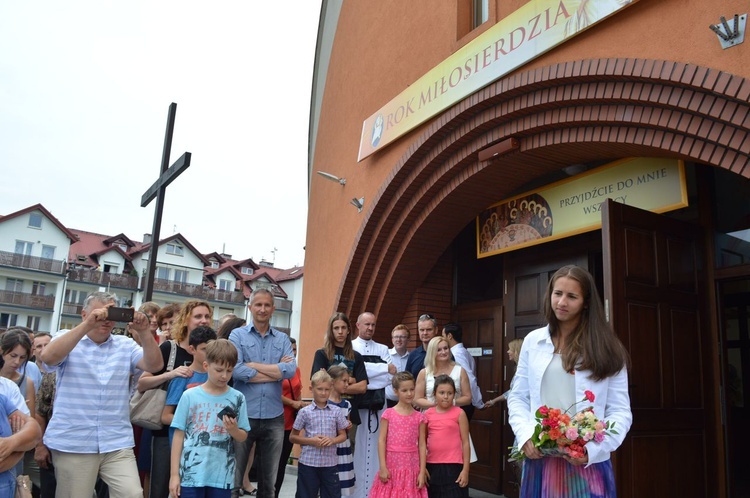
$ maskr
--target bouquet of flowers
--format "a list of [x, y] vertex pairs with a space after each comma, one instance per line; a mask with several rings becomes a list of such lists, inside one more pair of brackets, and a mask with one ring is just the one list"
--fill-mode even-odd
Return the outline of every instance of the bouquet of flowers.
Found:
[[[569, 410], [581, 402], [594, 402], [595, 396], [591, 391], [585, 391], [585, 398], [571, 405], [564, 413], [559, 409], [553, 408], [543, 405], [535, 412], [535, 417], [538, 422], [531, 440], [534, 444], [544, 455], [557, 456], [567, 455], [573, 458], [582, 458], [585, 454], [584, 447], [589, 441], [602, 442], [606, 436], [619, 433], [614, 429], [615, 423], [601, 421], [594, 415], [593, 406], [589, 406], [573, 415], [568, 414]], [[527, 457], [518, 446], [508, 448], [511, 450], [509, 461], [520, 461]]]

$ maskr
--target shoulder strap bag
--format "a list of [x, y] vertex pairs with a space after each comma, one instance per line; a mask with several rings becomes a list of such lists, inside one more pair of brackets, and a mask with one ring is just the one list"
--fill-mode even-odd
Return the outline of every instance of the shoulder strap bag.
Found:
[[[378, 389], [369, 389], [364, 393], [359, 396], [357, 407], [359, 409], [368, 409], [368, 430], [371, 434], [377, 432], [379, 428], [379, 419], [378, 412], [383, 409], [385, 402], [385, 387]], [[362, 355], [364, 363], [386, 363], [380, 356], [374, 355]], [[374, 415], [375, 429], [372, 429], [372, 421]]]
[[[132, 424], [148, 429], [157, 430], [164, 428], [161, 422], [161, 415], [166, 403], [167, 389], [168, 382], [165, 382], [160, 385], [153, 388], [142, 393], [139, 391], [134, 395], [130, 401], [130, 419]], [[170, 340], [171, 349], [166, 371], [170, 371], [174, 369], [174, 365], [176, 360], [177, 346], [175, 341]]]

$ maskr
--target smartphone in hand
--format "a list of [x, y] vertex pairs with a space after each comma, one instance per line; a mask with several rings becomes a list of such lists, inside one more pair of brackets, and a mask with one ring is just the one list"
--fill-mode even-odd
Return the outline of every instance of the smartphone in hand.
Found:
[[106, 309], [108, 310], [107, 321], [122, 322], [128, 323], [134, 321], [134, 310], [131, 308], [109, 307]]
[[236, 413], [232, 408], [227, 406], [222, 409], [217, 415], [217, 416], [221, 421], [225, 415], [231, 418], [237, 418], [237, 414]]

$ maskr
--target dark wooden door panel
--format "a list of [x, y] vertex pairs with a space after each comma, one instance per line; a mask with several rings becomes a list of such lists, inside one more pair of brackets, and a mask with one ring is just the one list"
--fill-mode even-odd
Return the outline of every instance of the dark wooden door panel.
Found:
[[[485, 401], [498, 396], [494, 392], [499, 391], [502, 372], [502, 301], [493, 301], [456, 307], [454, 314], [454, 320], [461, 324], [464, 333], [463, 342], [467, 348], [482, 348], [483, 355], [474, 357], [477, 369], [477, 381]], [[495, 409], [475, 410], [469, 427], [478, 461], [471, 465], [470, 479], [471, 487], [491, 493], [500, 493], [503, 462], [502, 455], [498, 448], [498, 444], [503, 445], [502, 433], [501, 412]]]
[[715, 436], [712, 417], [714, 412], [706, 401], [706, 389], [712, 389], [708, 355], [711, 349], [706, 310], [706, 282], [701, 278], [702, 252], [700, 227], [609, 201], [602, 210], [604, 266], [605, 297], [612, 325], [631, 353], [632, 367], [629, 373], [631, 402], [634, 422], [626, 442], [618, 452], [615, 464], [619, 490], [618, 496], [629, 498], [647, 496], [706, 497], [715, 486], [715, 472], [706, 456], [706, 439]]
[[702, 494], [706, 488], [703, 470], [699, 464], [704, 449], [702, 434], [684, 433], [669, 435], [631, 436], [622, 447], [628, 452], [621, 452], [620, 457], [626, 453], [633, 457], [629, 463], [633, 470], [632, 474], [618, 475], [618, 480], [628, 488], [638, 491], [628, 496], [653, 497], [714, 496], [710, 494]]

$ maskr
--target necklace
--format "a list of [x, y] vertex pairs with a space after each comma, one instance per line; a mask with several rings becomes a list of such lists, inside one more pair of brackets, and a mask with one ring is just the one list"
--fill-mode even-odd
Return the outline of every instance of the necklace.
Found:
[[553, 338], [552, 340], [554, 348], [554, 354], [561, 354], [562, 351], [561, 342], [560, 338]]

